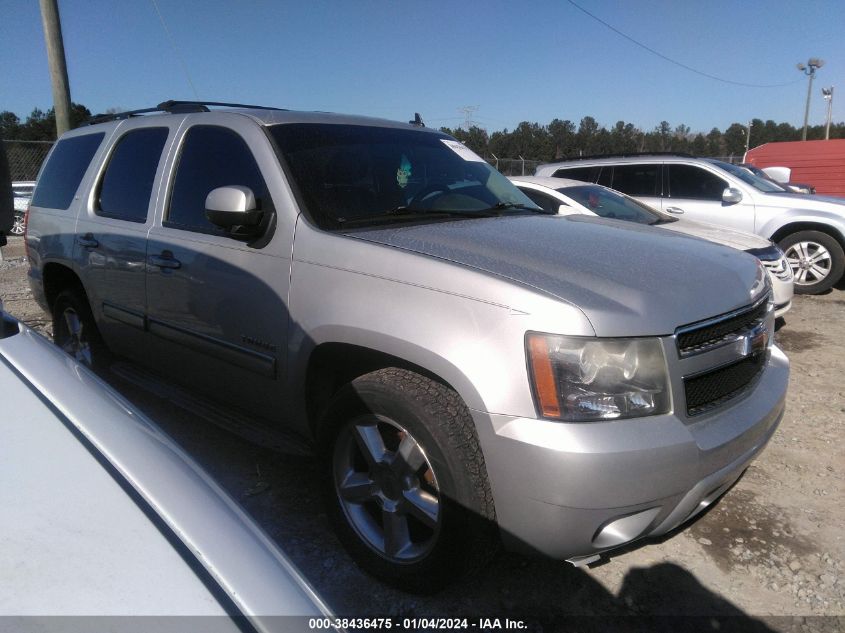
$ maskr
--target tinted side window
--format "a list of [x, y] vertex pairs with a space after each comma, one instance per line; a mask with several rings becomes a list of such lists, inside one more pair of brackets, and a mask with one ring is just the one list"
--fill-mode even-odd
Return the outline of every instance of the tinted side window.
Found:
[[521, 191], [536, 204], [542, 208], [546, 213], [553, 214], [557, 214], [559, 206], [563, 205], [564, 203], [555, 199], [550, 196], [528, 188], [519, 187]]
[[669, 164], [669, 197], [721, 201], [724, 189], [728, 187], [728, 183], [717, 176], [705, 170], [695, 166]]
[[593, 182], [593, 177], [594, 167], [574, 167], [572, 168], [562, 168], [555, 171], [553, 175], [554, 177], [567, 178], [587, 182]]
[[659, 169], [659, 165], [655, 164], [633, 165], [615, 165], [613, 173], [612, 188], [632, 196], [656, 196]]
[[118, 141], [109, 160], [101, 182], [96, 210], [96, 214], [136, 222], [145, 222], [156, 172], [168, 134], [168, 128], [145, 128], [128, 132]]
[[58, 142], [41, 174], [32, 204], [33, 206], [67, 210], [77, 190], [88, 166], [104, 137], [104, 133], [100, 133], [83, 135], [64, 139]]
[[254, 158], [245, 141], [237, 134], [229, 129], [216, 126], [194, 126], [188, 131], [183, 142], [172, 191], [166, 225], [212, 233], [223, 234], [223, 230], [211, 223], [205, 216], [205, 203], [208, 193], [218, 187], [238, 185], [249, 187], [253, 192], [259, 207], [268, 197], [266, 186]]

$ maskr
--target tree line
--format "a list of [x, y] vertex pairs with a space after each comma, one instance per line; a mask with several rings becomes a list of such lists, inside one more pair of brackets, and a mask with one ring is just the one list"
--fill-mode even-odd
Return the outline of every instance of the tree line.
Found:
[[[0, 111], [0, 140], [56, 141], [56, 128], [54, 107], [44, 111], [36, 107], [23, 123], [15, 113], [8, 111]], [[76, 128], [84, 123], [92, 116], [90, 111], [84, 105], [72, 103], [70, 113], [71, 128]]]
[[[703, 156], [741, 156], [745, 150], [747, 128], [745, 124], [733, 123], [724, 132], [715, 127], [707, 133], [694, 133], [684, 123], [673, 127], [666, 121], [647, 131], [621, 120], [608, 129], [600, 124], [592, 116], [586, 116], [576, 125], [573, 121], [556, 118], [546, 125], [524, 121], [511, 131], [507, 129], [490, 133], [476, 126], [465, 129], [440, 128], [445, 132], [454, 136], [483, 157], [516, 158], [520, 156], [528, 160], [549, 161], [582, 155], [642, 152], [680, 152]], [[35, 108], [23, 122], [15, 113], [7, 111], [0, 112], [0, 139], [8, 140], [51, 141], [56, 140], [54, 108], [45, 111]], [[788, 123], [777, 123], [772, 120], [753, 119], [751, 125], [750, 148], [769, 142], [801, 140], [801, 130]], [[71, 127], [77, 127], [91, 118], [91, 112], [84, 105], [73, 103], [71, 109]], [[830, 138], [845, 138], [845, 123], [831, 124]], [[824, 138], [824, 126], [809, 126], [807, 138], [811, 140]]]
[[[512, 132], [506, 129], [490, 134], [485, 130], [475, 126], [465, 129], [440, 128], [445, 132], [454, 136], [483, 157], [516, 158], [520, 156], [526, 159], [545, 162], [584, 155], [643, 152], [681, 152], [701, 156], [741, 156], [746, 148], [747, 125], [733, 122], [724, 132], [715, 127], [707, 133], [693, 133], [688, 126], [681, 124], [674, 127], [665, 120], [651, 130], [645, 131], [631, 123], [619, 120], [609, 129], [600, 125], [593, 117], [585, 116], [576, 127], [574, 121], [555, 119], [547, 125], [522, 121]], [[751, 123], [750, 148], [770, 142], [800, 140], [802, 130], [787, 123], [777, 123], [772, 120], [753, 119]], [[824, 139], [824, 126], [808, 127], [807, 140]], [[831, 124], [830, 138], [845, 138], [845, 123]]]

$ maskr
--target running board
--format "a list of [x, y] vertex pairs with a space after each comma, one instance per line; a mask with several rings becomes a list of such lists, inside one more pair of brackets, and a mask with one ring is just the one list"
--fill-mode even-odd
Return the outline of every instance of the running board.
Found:
[[312, 457], [314, 453], [312, 447], [300, 436], [270, 429], [242, 413], [217, 404], [213, 404], [169, 383], [156, 374], [124, 361], [113, 362], [110, 368], [111, 372], [118, 377], [145, 391], [209, 422], [254, 443], [281, 453]]
[[598, 554], [589, 555], [570, 558], [565, 561], [577, 568], [587, 566], [601, 559], [601, 556]]

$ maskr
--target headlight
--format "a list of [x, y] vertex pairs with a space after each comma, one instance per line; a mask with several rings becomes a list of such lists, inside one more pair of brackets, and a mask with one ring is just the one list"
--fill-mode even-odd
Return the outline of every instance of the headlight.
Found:
[[535, 399], [542, 417], [571, 421], [588, 421], [647, 416], [669, 412], [670, 403], [666, 363], [659, 339], [601, 339], [529, 333], [526, 338], [529, 371]]

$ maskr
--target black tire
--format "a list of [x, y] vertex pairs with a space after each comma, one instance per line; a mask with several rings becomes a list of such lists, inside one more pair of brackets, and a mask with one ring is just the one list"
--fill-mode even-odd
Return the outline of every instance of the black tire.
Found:
[[[786, 255], [795, 276], [794, 290], [796, 294], [818, 294], [828, 290], [839, 281], [845, 271], [845, 254], [841, 245], [835, 238], [823, 232], [807, 230], [794, 233], [787, 236], [778, 243]], [[812, 256], [821, 252], [822, 248], [830, 256], [821, 261], [821, 266], [808, 269], [809, 263], [806, 255]], [[819, 270], [827, 271], [824, 275], [816, 272]]]
[[[500, 543], [492, 495], [484, 461], [473, 421], [467, 408], [454, 391], [431, 379], [405, 369], [387, 368], [359, 377], [341, 389], [329, 406], [321, 425], [321, 468], [324, 498], [328, 515], [339, 539], [356, 562], [367, 572], [389, 583], [417, 593], [431, 593], [481, 567], [495, 555]], [[385, 460], [378, 463], [383, 470], [392, 458], [395, 462], [401, 453], [398, 447], [389, 450], [390, 432], [399, 428], [398, 438], [414, 440], [422, 451], [424, 462], [417, 471], [419, 487], [429, 486], [437, 500], [437, 528], [417, 522], [413, 512], [397, 509], [396, 516], [404, 514], [409, 543], [404, 553], [389, 554], [385, 514], [391, 501], [385, 494], [405, 503], [413, 482], [403, 478], [398, 492], [394, 484], [380, 488], [382, 496], [351, 504], [342, 500], [339, 481], [347, 451], [364, 450], [348, 439], [369, 422], [387, 433]], [[366, 540], [368, 532], [360, 527], [362, 521], [374, 523], [377, 537], [379, 521], [383, 530], [383, 545]], [[377, 469], [360, 460], [373, 483], [378, 481]]]
[[[82, 364], [96, 371], [103, 371], [109, 367], [111, 356], [100, 335], [84, 292], [76, 288], [67, 288], [59, 293], [53, 303], [53, 342]], [[75, 334], [72, 330], [74, 317], [78, 320], [79, 328]]]

